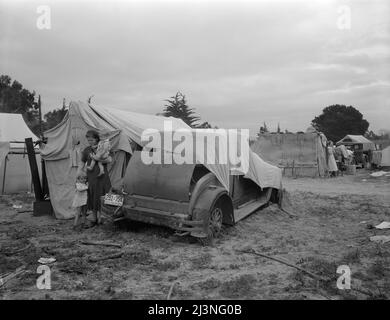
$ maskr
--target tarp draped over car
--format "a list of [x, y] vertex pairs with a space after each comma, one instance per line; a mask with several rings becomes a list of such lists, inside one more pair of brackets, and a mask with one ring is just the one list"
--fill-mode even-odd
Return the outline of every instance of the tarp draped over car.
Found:
[[[107, 167], [112, 185], [117, 189], [122, 186], [127, 161], [132, 151], [131, 145], [134, 142], [141, 146], [145, 146], [149, 141], [142, 139], [148, 129], [160, 133], [166, 131], [166, 120], [170, 123], [172, 132], [179, 129], [193, 130], [180, 119], [135, 113], [117, 109], [92, 106], [82, 102], [71, 102], [68, 112], [60, 124], [44, 133], [47, 143], [41, 151], [42, 156], [45, 161], [51, 201], [57, 218], [67, 219], [74, 216], [74, 211], [70, 206], [74, 193], [74, 189], [77, 167], [80, 161], [81, 152], [87, 145], [85, 134], [87, 130], [94, 129], [101, 133], [104, 132], [109, 134], [114, 154], [114, 161]], [[264, 162], [250, 151], [248, 155], [249, 170], [245, 174], [262, 188], [268, 187], [281, 188], [281, 170]], [[204, 164], [209, 170], [214, 173], [224, 187], [229, 190], [230, 165], [226, 164]], [[163, 152], [174, 152], [174, 148], [162, 145]], [[217, 150], [207, 148], [208, 152], [219, 154]], [[201, 152], [197, 151], [195, 157], [201, 160]], [[222, 143], [223, 152], [227, 152], [227, 145]]]
[[[249, 148], [249, 137], [242, 138], [240, 131], [238, 129], [236, 138], [231, 139], [225, 130], [203, 129], [194, 129], [187, 127], [186, 129], [182, 128], [180, 132], [183, 137], [182, 141], [176, 141], [175, 139], [169, 138], [170, 143], [164, 144], [164, 137], [172, 137], [175, 133], [161, 132], [157, 131], [144, 134], [144, 139], [148, 141], [155, 140], [161, 140], [162, 150], [163, 153], [179, 154], [182, 150], [177, 148], [187, 139], [191, 141], [190, 148], [185, 149], [186, 157], [191, 159], [192, 163], [202, 164], [210, 170], [218, 179], [225, 188], [229, 191], [229, 177], [231, 174], [236, 175], [242, 175], [252, 180], [262, 188], [272, 187], [279, 189], [281, 185], [282, 174], [280, 169], [264, 161]], [[205, 142], [200, 149], [197, 144], [201, 141]], [[144, 147], [151, 148], [148, 144], [143, 143]], [[153, 149], [159, 149], [153, 145]]]
[[[163, 117], [137, 113], [111, 108], [103, 108], [95, 106], [91, 106], [92, 110], [112, 126], [123, 131], [127, 136], [139, 145], [144, 146], [148, 143], [146, 130], [150, 130], [161, 133], [167, 130], [166, 121], [170, 122], [169, 130], [175, 131], [186, 130], [190, 130], [195, 139], [201, 136], [208, 138], [208, 141], [212, 140], [216, 135], [220, 135], [217, 130], [192, 129], [180, 119], [169, 117]], [[248, 146], [249, 153], [248, 154], [249, 159], [245, 159], [249, 165], [249, 169], [242, 173], [263, 188], [269, 187], [280, 188], [281, 182], [281, 169], [267, 163], [253, 153], [249, 148], [249, 141], [245, 141]], [[212, 172], [213, 172], [226, 189], [229, 190], [229, 184], [230, 166], [221, 164], [210, 164], [202, 161], [203, 157], [202, 150], [196, 150], [196, 158], [198, 163], [202, 163]], [[213, 150], [212, 148], [207, 148], [207, 152], [211, 152], [214, 154], [208, 156], [218, 159], [218, 155], [223, 153], [228, 154], [228, 149], [233, 147], [231, 142], [240, 143], [239, 136], [236, 141], [227, 140], [227, 142], [220, 144], [216, 144], [217, 149]], [[174, 145], [170, 148], [163, 144], [164, 151], [173, 152]], [[222, 150], [218, 149], [221, 145]]]

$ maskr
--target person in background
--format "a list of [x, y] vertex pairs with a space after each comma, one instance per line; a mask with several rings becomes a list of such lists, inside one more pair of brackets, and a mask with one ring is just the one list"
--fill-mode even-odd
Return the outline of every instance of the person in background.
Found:
[[343, 175], [344, 155], [343, 157], [342, 147], [335, 147], [334, 150], [334, 154], [339, 174]]
[[333, 143], [332, 141], [328, 141], [328, 148], [327, 146], [328, 154], [328, 168], [330, 175], [330, 177], [335, 177], [338, 171], [338, 169], [334, 154], [334, 148]]
[[107, 164], [113, 161], [111, 154], [106, 160], [99, 160], [96, 156], [97, 149], [100, 138], [98, 132], [94, 130], [88, 130], [86, 136], [89, 146], [82, 151], [81, 162], [78, 168], [77, 176], [83, 175], [85, 171], [85, 167], [91, 165], [92, 160], [99, 161], [104, 165], [104, 172], [100, 176], [100, 171], [99, 167], [95, 165], [91, 170], [87, 170], [88, 186], [88, 190], [87, 209], [92, 211], [93, 215], [93, 223], [89, 226], [93, 226], [97, 224], [101, 224], [101, 197], [110, 191], [111, 187], [111, 184], [107, 169]]

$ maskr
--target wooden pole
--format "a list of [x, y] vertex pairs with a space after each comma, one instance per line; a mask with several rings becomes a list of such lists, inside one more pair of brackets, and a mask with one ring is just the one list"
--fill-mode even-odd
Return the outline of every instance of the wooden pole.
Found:
[[293, 160], [292, 167], [292, 175], [294, 179], [295, 177], [295, 160]]
[[47, 178], [46, 172], [46, 168], [44, 160], [41, 157], [41, 162], [42, 180], [42, 188], [43, 196], [49, 196], [49, 190]]
[[40, 201], [43, 200], [43, 196], [39, 174], [36, 158], [35, 151], [32, 138], [26, 138], [25, 140], [30, 167], [32, 177], [33, 181], [35, 197], [36, 201]]
[[284, 260], [270, 256], [254, 251], [240, 250], [236, 250], [239, 252], [256, 255], [259, 256], [269, 259], [273, 260], [286, 265], [297, 269], [309, 275], [313, 278], [317, 280], [327, 281], [328, 279], [323, 277], [319, 275], [317, 275], [311, 272], [296, 265]]
[[39, 121], [40, 135], [41, 140], [43, 136], [42, 120], [42, 116], [41, 103], [41, 97], [39, 94], [38, 103], [39, 117]]
[[2, 194], [4, 194], [5, 184], [6, 176], [6, 172], [8, 157], [8, 155], [6, 155], [4, 159], [4, 170], [3, 175], [2, 190]]

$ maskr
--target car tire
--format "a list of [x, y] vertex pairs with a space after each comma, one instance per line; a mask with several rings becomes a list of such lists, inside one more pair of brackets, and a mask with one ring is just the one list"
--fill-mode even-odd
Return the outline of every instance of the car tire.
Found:
[[222, 229], [223, 215], [223, 209], [221, 203], [221, 199], [218, 199], [213, 206], [209, 212], [206, 219], [207, 219], [207, 236], [205, 237], [199, 237], [198, 239], [201, 244], [205, 246], [207, 246], [213, 244], [214, 240], [214, 239], [218, 238], [220, 234]]

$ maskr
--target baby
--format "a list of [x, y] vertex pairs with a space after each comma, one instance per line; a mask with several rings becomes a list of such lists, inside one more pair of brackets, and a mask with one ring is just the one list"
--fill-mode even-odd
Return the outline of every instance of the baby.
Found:
[[99, 171], [98, 177], [104, 174], [104, 166], [102, 162], [100, 162], [108, 159], [111, 148], [111, 145], [109, 139], [106, 139], [99, 141], [95, 155], [95, 156], [99, 159], [95, 161], [93, 158], [90, 164], [87, 168], [89, 170], [93, 170], [94, 166], [95, 166], [96, 162], [98, 163]]
[[87, 205], [87, 198], [88, 198], [87, 194], [88, 186], [87, 177], [84, 175], [77, 177], [77, 178], [75, 186], [75, 193], [72, 206], [76, 209], [76, 211], [74, 223], [74, 227], [77, 227], [80, 216], [82, 219], [82, 223], [80, 224], [84, 225], [86, 221]]

